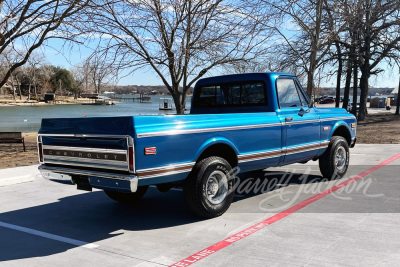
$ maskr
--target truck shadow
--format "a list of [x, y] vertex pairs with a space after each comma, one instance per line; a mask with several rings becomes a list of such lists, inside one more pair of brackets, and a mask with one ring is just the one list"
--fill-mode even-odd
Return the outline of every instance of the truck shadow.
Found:
[[[201, 223], [202, 219], [193, 216], [184, 203], [182, 191], [173, 190], [166, 193], [161, 193], [151, 187], [141, 202], [135, 205], [125, 205], [117, 203], [108, 198], [101, 190], [90, 193], [81, 193], [59, 199], [54, 202], [11, 211], [0, 214], [0, 222], [19, 226], [90, 243], [94, 243], [118, 236], [127, 232], [135, 238], [143, 238], [141, 231], [178, 227], [176, 231], [165, 231], [166, 238], [174, 239], [178, 230], [186, 231], [189, 224]], [[0, 227], [0, 262], [28, 258], [47, 256], [63, 252], [73, 248], [75, 246], [21, 232]], [[254, 192], [235, 198], [234, 202], [240, 202], [264, 192]], [[301, 174], [295, 174], [288, 179], [286, 185], [300, 183]], [[264, 179], [269, 179], [264, 172], [251, 172], [242, 176], [256, 178], [255, 174]], [[51, 194], [56, 196], [59, 189], [56, 183], [48, 190], [52, 190]], [[315, 183], [318, 176], [310, 176], [307, 181]], [[277, 184], [276, 187], [269, 188], [269, 192], [281, 188], [283, 184]], [[274, 172], [275, 176], [280, 177], [286, 174]], [[36, 191], [36, 194], [46, 194], [46, 191]], [[35, 198], [40, 202], [40, 196]], [[64, 187], [67, 185], [59, 185]]]

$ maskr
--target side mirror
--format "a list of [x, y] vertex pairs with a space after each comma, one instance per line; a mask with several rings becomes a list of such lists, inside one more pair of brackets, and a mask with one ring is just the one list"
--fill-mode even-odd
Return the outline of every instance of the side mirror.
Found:
[[299, 116], [303, 117], [303, 115], [307, 112], [302, 108], [301, 107], [298, 113]]
[[305, 113], [309, 113], [311, 108], [309, 108], [306, 110], [305, 110], [301, 107], [298, 113], [299, 117], [300, 115], [302, 118]]

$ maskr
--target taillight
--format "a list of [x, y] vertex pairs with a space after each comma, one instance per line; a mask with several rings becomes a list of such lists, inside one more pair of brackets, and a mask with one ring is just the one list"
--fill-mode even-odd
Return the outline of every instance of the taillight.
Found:
[[134, 151], [133, 147], [129, 147], [129, 169], [130, 171], [134, 171]]
[[133, 138], [129, 137], [127, 139], [128, 150], [129, 164], [129, 171], [133, 172], [135, 171], [134, 166], [135, 159], [134, 152], [134, 142]]
[[42, 163], [43, 163], [43, 154], [42, 139], [40, 135], [38, 137], [38, 150], [39, 162]]

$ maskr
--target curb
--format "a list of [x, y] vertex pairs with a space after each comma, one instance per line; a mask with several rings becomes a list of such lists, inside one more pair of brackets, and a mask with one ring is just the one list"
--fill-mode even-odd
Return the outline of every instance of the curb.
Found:
[[4, 186], [17, 184], [21, 183], [32, 182], [35, 180], [35, 176], [33, 175], [27, 175], [23, 176], [15, 177], [10, 178], [0, 179], [0, 187]]
[[0, 187], [5, 186], [18, 184], [22, 183], [31, 182], [35, 181], [35, 176], [39, 173], [37, 169], [37, 165], [32, 165], [34, 166], [15, 167], [17, 168], [1, 169], [0, 172]]

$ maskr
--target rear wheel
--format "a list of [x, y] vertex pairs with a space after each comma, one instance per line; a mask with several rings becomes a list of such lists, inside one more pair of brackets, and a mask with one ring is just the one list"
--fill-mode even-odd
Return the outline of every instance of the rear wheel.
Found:
[[148, 190], [148, 186], [142, 186], [138, 187], [136, 192], [131, 193], [123, 192], [112, 191], [104, 190], [107, 196], [116, 201], [119, 202], [127, 204], [133, 204], [139, 202], [139, 201], [144, 195], [147, 191]]
[[319, 166], [321, 173], [325, 178], [332, 179], [342, 178], [347, 171], [349, 162], [349, 147], [347, 141], [343, 137], [339, 136], [333, 136], [325, 153], [320, 157], [319, 162]]
[[229, 207], [233, 199], [234, 195], [232, 191], [233, 183], [233, 177], [229, 174], [232, 169], [230, 165], [225, 159], [218, 157], [209, 157], [198, 162], [189, 176], [185, 181], [183, 187], [185, 200], [191, 210], [198, 216], [206, 218], [212, 218], [222, 215]]

